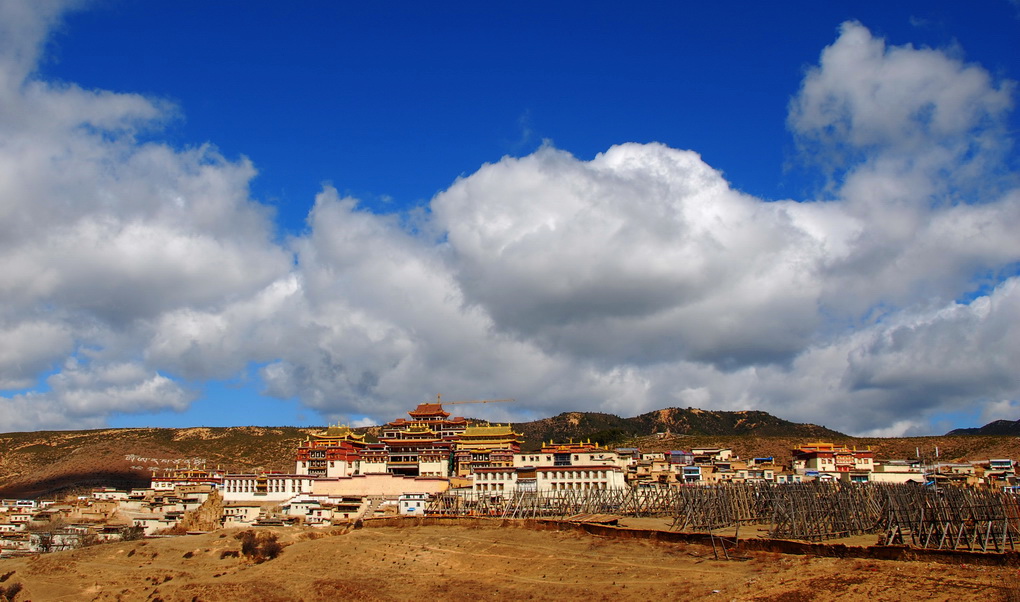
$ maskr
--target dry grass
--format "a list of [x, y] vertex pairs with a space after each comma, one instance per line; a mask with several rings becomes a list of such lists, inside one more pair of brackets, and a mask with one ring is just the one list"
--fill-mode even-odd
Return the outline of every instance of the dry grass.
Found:
[[259, 563], [243, 554], [244, 532], [215, 533], [167, 539], [118, 543], [33, 558], [3, 561], [3, 575], [23, 587], [17, 600], [194, 600], [312, 600], [327, 599], [394, 600], [496, 598], [503, 600], [587, 599], [592, 600], [903, 600], [1016, 600], [1017, 569], [792, 556], [768, 552], [751, 552], [746, 562], [715, 561], [710, 547], [597, 537], [577, 532], [536, 531], [513, 527], [411, 526], [346, 530], [277, 529], [257, 530], [253, 542], [268, 541], [274, 534], [282, 548], [276, 557]]

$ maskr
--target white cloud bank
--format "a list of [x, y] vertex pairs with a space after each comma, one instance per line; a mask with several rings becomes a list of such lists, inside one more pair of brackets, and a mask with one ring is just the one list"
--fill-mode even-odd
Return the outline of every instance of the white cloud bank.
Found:
[[174, 108], [149, 98], [47, 83], [32, 77], [41, 42], [59, 14], [57, 5], [5, 3], [0, 12], [0, 339], [0, 430], [101, 425], [111, 413], [187, 408], [207, 379], [229, 378], [258, 363], [267, 395], [297, 399], [327, 416], [366, 415], [388, 420], [435, 390], [521, 399], [518, 408], [543, 416], [572, 408], [633, 414], [672, 405], [725, 409], [755, 408], [856, 433], [926, 432], [937, 414], [976, 409], [996, 418], [1015, 410], [1020, 396], [1020, 286], [1010, 270], [1020, 258], [1020, 194], [1003, 160], [1011, 152], [1003, 118], [1012, 107], [1013, 86], [937, 50], [888, 46], [858, 23], [846, 23], [791, 103], [789, 125], [799, 143], [831, 179], [826, 199], [768, 202], [738, 192], [695, 153], [653, 144], [621, 144], [586, 162], [548, 145], [531, 155], [486, 165], [436, 195], [426, 215], [375, 215], [328, 188], [316, 198], [307, 234], [282, 246], [274, 241], [272, 215], [249, 197], [250, 162], [226, 160], [209, 147], [182, 149], [135, 139], [172, 116]]

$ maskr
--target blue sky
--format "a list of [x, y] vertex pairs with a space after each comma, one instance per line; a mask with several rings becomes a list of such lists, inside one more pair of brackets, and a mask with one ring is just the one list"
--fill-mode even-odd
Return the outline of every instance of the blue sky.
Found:
[[798, 167], [785, 121], [787, 106], [804, 74], [844, 21], [858, 20], [891, 43], [950, 48], [994, 73], [1015, 78], [1019, 70], [1017, 7], [1009, 3], [909, 2], [896, 3], [792, 2], [779, 7], [766, 3], [639, 3], [622, 11], [619, 2], [526, 2], [503, 6], [469, 2], [434, 5], [414, 2], [374, 3], [159, 2], [107, 2], [70, 14], [51, 42], [41, 73], [90, 88], [143, 93], [175, 102], [181, 115], [159, 137], [183, 146], [211, 142], [229, 157], [249, 156], [260, 173], [252, 182], [254, 197], [279, 209], [279, 224], [287, 233], [301, 230], [314, 196], [326, 181], [378, 212], [425, 204], [458, 177], [505, 156], [532, 153], [545, 139], [585, 160], [620, 142], [661, 142], [675, 148], [695, 150], [740, 190], [768, 199], [811, 197], [818, 182]]
[[519, 403], [477, 407], [487, 419], [520, 420], [580, 409], [631, 415], [671, 405], [761, 410], [854, 433], [923, 434], [1020, 415], [1020, 384], [1011, 372], [1020, 351], [1000, 334], [1015, 328], [1017, 164], [1015, 82], [1020, 76], [1020, 8], [1012, 2], [784, 3], [516, 3], [507, 6], [415, 3], [107, 2], [10, 2], [2, 32], [7, 106], [0, 118], [1, 165], [0, 194], [12, 242], [0, 249], [12, 269], [0, 318], [8, 349], [0, 352], [0, 430], [94, 426], [367, 423], [390, 419], [438, 392], [449, 398], [516, 397]]

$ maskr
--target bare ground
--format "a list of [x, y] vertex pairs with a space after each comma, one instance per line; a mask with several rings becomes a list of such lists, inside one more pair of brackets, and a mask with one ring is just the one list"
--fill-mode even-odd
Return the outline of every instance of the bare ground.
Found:
[[788, 602], [842, 600], [1020, 600], [1020, 573], [1016, 568], [872, 560], [820, 558], [751, 552], [744, 561], [715, 560], [709, 546], [599, 537], [575, 531], [543, 531], [499, 526], [446, 526], [377, 527], [354, 530], [275, 529], [285, 547], [278, 558], [258, 564], [230, 553], [241, 550], [236, 530], [176, 538], [110, 544], [31, 558], [0, 561], [0, 588], [19, 582], [23, 587], [16, 600], [317, 600], [326, 599], [403, 600], [481, 598], [508, 600], [674, 600], [779, 600]]

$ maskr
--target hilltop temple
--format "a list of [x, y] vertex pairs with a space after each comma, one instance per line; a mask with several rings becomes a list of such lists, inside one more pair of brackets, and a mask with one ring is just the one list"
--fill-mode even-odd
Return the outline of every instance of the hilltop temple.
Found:
[[323, 432], [307, 436], [296, 449], [294, 472], [287, 474], [261, 471], [247, 474], [229, 474], [218, 471], [181, 471], [152, 480], [155, 488], [170, 489], [183, 484], [207, 484], [220, 489], [228, 503], [283, 502], [303, 495], [326, 499], [370, 496], [429, 495], [455, 488], [492, 493], [509, 493], [516, 490], [603, 489], [624, 486], [624, 463], [616, 453], [591, 442], [545, 443], [539, 452], [521, 452], [522, 436], [507, 424], [472, 423], [462, 417], [451, 417], [438, 400], [434, 403], [422, 403], [408, 413], [409, 418], [400, 418], [380, 426], [377, 439], [342, 425], [331, 425]]
[[371, 443], [345, 426], [332, 426], [323, 434], [311, 436], [298, 447], [295, 474], [321, 478], [350, 477], [357, 475], [388, 474], [400, 476], [445, 478], [470, 475], [478, 468], [513, 467], [515, 453], [520, 452], [521, 434], [515, 432], [507, 425], [469, 425], [464, 417], [453, 417], [443, 409], [441, 403], [422, 403], [409, 412], [410, 419], [401, 418], [382, 425], [378, 443]]

